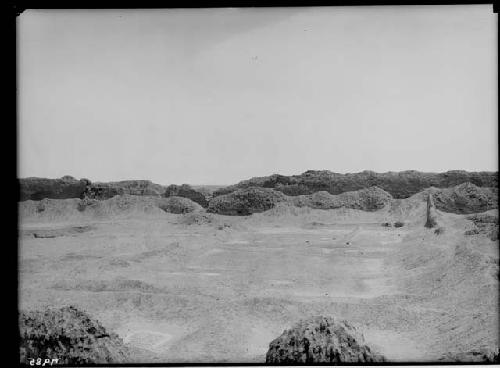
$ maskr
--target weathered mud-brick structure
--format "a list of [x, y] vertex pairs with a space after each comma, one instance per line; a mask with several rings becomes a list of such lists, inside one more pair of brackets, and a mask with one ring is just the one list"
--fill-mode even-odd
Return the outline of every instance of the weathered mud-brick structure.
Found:
[[437, 223], [436, 214], [436, 210], [434, 205], [433, 198], [431, 193], [429, 193], [427, 199], [427, 207], [426, 220], [425, 227], [430, 228], [436, 227]]

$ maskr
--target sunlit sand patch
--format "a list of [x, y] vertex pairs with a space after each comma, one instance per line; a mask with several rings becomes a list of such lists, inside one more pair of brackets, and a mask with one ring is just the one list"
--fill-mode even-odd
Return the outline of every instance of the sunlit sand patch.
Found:
[[278, 247], [271, 246], [267, 247], [249, 247], [244, 250], [252, 251], [256, 251], [258, 252], [265, 251], [277, 251], [286, 249], [283, 247]]
[[173, 336], [170, 334], [162, 332], [148, 331], [136, 331], [124, 337], [124, 342], [135, 346], [141, 348], [149, 350], [156, 351], [158, 348], [160, 346], [171, 340]]
[[297, 289], [295, 290], [290, 290], [291, 295], [301, 298], [301, 297], [310, 298], [321, 298], [336, 297], [343, 298], [356, 297], [360, 298], [360, 294], [353, 291], [343, 290], [339, 289], [326, 291], [324, 290], [302, 289]]
[[380, 240], [377, 242], [383, 245], [392, 244], [401, 243], [402, 241], [401, 237], [395, 236], [393, 236], [388, 239]]
[[310, 233], [313, 234], [317, 232], [314, 230], [306, 229], [302, 229], [298, 230], [297, 228], [282, 227], [276, 228], [270, 228], [264, 227], [266, 228], [261, 228], [257, 229], [258, 232], [264, 234], [270, 235], [275, 234], [281, 234], [298, 235], [302, 235]]
[[268, 283], [275, 285], [288, 285], [293, 283], [292, 281], [288, 280], [273, 279], [268, 281], [270, 282]]
[[206, 276], [219, 276], [220, 274], [221, 273], [211, 272], [203, 272], [199, 273], [199, 275]]
[[383, 269], [384, 260], [379, 258], [371, 258], [373, 259], [367, 258], [369, 259], [364, 259], [362, 260], [363, 264], [363, 268], [362, 266], [363, 273], [380, 273]]
[[162, 275], [173, 276], [194, 276], [192, 277], [199, 276], [219, 276], [220, 274], [221, 273], [213, 272], [201, 272], [194, 270], [193, 271], [189, 271], [187, 272], [183, 271], [171, 272], [162, 272]]
[[248, 244], [251, 242], [244, 240], [234, 240], [230, 241], [224, 243], [226, 244]]
[[130, 322], [120, 327], [117, 331], [118, 334], [123, 337], [124, 342], [133, 346], [155, 352], [162, 352], [175, 340], [185, 335], [187, 331], [179, 326], [157, 321], [138, 321], [136, 322]]
[[338, 280], [339, 282], [333, 286], [329, 287], [315, 288], [316, 287], [290, 289], [287, 293], [295, 297], [318, 298], [330, 297], [337, 298], [372, 298], [384, 295], [392, 295], [396, 293], [396, 288], [389, 282], [390, 278], [380, 277], [375, 278], [364, 278]]
[[282, 246], [266, 245], [259, 245], [257, 246], [253, 245], [249, 245], [241, 248], [234, 248], [228, 247], [223, 251], [235, 252], [239, 252], [243, 251], [248, 252], [255, 252], [272, 251], [288, 249], [290, 249], [291, 248], [280, 247]]
[[386, 356], [390, 361], [399, 362], [404, 362], [421, 361], [426, 358], [422, 356], [422, 350], [417, 348], [414, 342], [410, 339], [394, 331], [386, 330], [380, 330], [365, 328], [363, 330], [363, 334], [366, 341], [373, 345], [373, 348]]
[[248, 339], [246, 345], [246, 351], [249, 356], [257, 356], [261, 355], [264, 359], [266, 353], [269, 347], [269, 342], [273, 340], [277, 336], [277, 331], [270, 330], [261, 324], [259, 324], [251, 328]]
[[377, 278], [372, 278], [363, 280], [363, 283], [372, 294], [377, 296], [384, 295], [392, 295], [396, 293], [395, 287], [393, 285], [390, 278], [384, 277], [379, 277]]

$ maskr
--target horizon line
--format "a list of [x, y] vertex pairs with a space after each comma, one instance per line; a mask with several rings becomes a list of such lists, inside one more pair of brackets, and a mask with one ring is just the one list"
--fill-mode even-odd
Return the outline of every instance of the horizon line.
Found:
[[79, 180], [85, 179], [89, 180], [93, 183], [108, 183], [130, 181], [148, 181], [152, 183], [164, 186], [175, 185], [182, 185], [184, 184], [192, 186], [229, 186], [239, 182], [255, 178], [269, 177], [277, 175], [282, 176], [298, 176], [310, 172], [330, 172], [334, 174], [346, 175], [350, 175], [366, 173], [382, 174], [401, 173], [415, 172], [425, 174], [440, 174], [456, 172], [475, 173], [498, 173], [498, 170], [485, 170], [471, 171], [460, 169], [451, 169], [444, 171], [423, 171], [411, 169], [406, 170], [378, 172], [376, 171], [366, 169], [358, 172], [337, 172], [327, 169], [310, 169], [298, 174], [282, 174], [275, 172], [271, 174], [259, 176], [252, 176], [242, 179], [231, 184], [192, 183], [188, 183], [186, 182], [179, 184], [181, 182], [173, 182], [166, 184], [155, 182], [151, 179], [116, 179], [107, 181], [97, 180], [93, 180], [86, 177], [77, 178], [69, 174], [58, 177], [47, 177], [35, 176], [17, 177], [18, 180], [33, 179], [47, 179], [52, 180], [61, 179], [66, 176]]

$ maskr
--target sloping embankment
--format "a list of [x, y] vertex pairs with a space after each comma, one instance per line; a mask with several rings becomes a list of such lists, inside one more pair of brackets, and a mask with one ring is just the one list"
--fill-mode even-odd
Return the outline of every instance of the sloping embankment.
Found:
[[120, 195], [106, 200], [73, 199], [46, 199], [39, 201], [28, 200], [19, 203], [19, 215], [22, 222], [57, 222], [80, 221], [87, 221], [95, 219], [108, 219], [139, 216], [162, 216], [165, 212], [172, 213], [181, 214], [200, 211], [202, 207], [186, 198], [178, 197], [171, 197], [167, 198], [146, 196]]
[[[465, 230], [474, 225], [469, 216], [440, 212], [437, 225], [444, 230], [438, 233], [422, 228], [417, 228], [408, 234], [397, 250], [394, 262], [400, 270], [397, 279], [401, 289], [408, 295], [408, 309], [419, 315], [419, 327], [414, 332], [417, 339], [427, 344], [426, 351], [436, 360], [451, 362], [463, 361], [470, 362], [485, 362], [498, 361], [498, 350], [499, 346], [498, 331], [499, 326], [498, 313], [499, 304], [498, 286], [499, 258], [498, 241], [493, 241], [489, 234], [478, 233], [473, 236], [465, 236]], [[488, 211], [488, 217], [498, 217], [498, 211]]]

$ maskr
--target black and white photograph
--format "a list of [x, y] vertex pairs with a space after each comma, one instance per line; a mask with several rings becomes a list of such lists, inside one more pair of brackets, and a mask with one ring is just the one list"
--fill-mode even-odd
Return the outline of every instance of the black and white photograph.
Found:
[[498, 15], [491, 4], [432, 5], [70, 9], [25, 9], [16, 17], [17, 183], [19, 189], [17, 242], [19, 363], [26, 366], [241, 364], [245, 365], [344, 364], [369, 365], [499, 363], [498, 62]]

